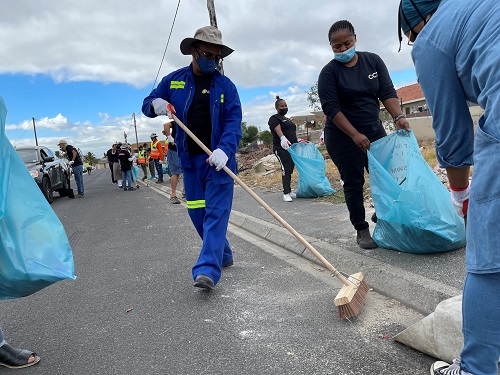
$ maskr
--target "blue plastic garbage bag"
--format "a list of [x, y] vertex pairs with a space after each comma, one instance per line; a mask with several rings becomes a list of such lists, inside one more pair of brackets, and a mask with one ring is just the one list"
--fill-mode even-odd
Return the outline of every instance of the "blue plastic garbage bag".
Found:
[[132, 167], [132, 171], [133, 179], [134, 181], [138, 181], [139, 179], [139, 167], [137, 165], [133, 165]]
[[296, 191], [297, 197], [308, 198], [314, 198], [333, 194], [336, 192], [332, 187], [326, 176], [326, 167], [324, 158], [315, 145], [309, 142], [300, 142], [291, 145], [288, 150], [291, 155], [296, 167], [298, 171], [298, 183]]
[[429, 166], [422, 156], [416, 139], [413, 133], [405, 130], [400, 130], [376, 141], [371, 144], [368, 153], [370, 176], [370, 187], [377, 218], [376, 226], [373, 234], [373, 238], [379, 247], [417, 254], [444, 252], [460, 248], [465, 246], [465, 227], [463, 218], [458, 216], [450, 201], [450, 194]]
[[43, 195], [19, 156], [5, 135], [5, 122], [7, 111], [3, 100], [0, 96], [0, 299], [9, 299], [27, 296], [60, 280], [67, 279], [75, 279], [72, 252], [63, 226]]
[[162, 169], [163, 173], [168, 175], [170, 178], [172, 175], [169, 168], [168, 163], [163, 163], [162, 165]]

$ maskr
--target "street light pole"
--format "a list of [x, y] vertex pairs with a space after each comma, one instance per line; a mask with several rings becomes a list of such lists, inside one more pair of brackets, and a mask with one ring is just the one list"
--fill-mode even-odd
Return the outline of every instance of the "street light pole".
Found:
[[136, 120], [135, 113], [133, 113], [134, 127], [135, 131], [136, 143], [137, 150], [139, 146], [138, 142], [138, 138], [136, 124]]

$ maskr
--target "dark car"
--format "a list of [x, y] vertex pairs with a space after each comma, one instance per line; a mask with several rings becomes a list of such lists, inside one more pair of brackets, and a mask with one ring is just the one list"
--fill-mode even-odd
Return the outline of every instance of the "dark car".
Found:
[[31, 146], [27, 147], [19, 147], [15, 149], [18, 153], [49, 203], [53, 203], [53, 192], [57, 191], [60, 196], [67, 196], [70, 185], [70, 170], [66, 161], [62, 159], [57, 158], [53, 151], [47, 147], [39, 146]]

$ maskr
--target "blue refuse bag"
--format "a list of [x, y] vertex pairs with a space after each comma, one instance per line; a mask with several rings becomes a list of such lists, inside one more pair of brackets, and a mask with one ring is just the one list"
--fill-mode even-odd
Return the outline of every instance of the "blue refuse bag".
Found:
[[310, 142], [300, 142], [291, 145], [288, 150], [293, 160], [298, 171], [298, 183], [296, 191], [297, 197], [306, 198], [315, 198], [333, 194], [336, 192], [332, 187], [326, 176], [326, 166], [324, 158], [315, 145]]
[[377, 223], [373, 234], [373, 238], [379, 247], [410, 253], [420, 254], [444, 252], [460, 248], [465, 246], [465, 226], [463, 218], [459, 217], [450, 200], [450, 194], [429, 166], [421, 154], [418, 144], [413, 132], [400, 130], [372, 143], [368, 152], [370, 184], [371, 193], [377, 216]]
[[0, 299], [9, 299], [27, 296], [58, 281], [66, 279], [75, 279], [73, 257], [71, 249], [63, 226], [44, 196], [21, 159], [5, 135], [5, 122], [7, 111], [2, 97], [0, 97]]

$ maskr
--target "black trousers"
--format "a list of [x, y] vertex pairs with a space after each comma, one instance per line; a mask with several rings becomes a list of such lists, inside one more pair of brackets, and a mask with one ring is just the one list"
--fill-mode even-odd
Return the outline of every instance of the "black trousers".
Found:
[[291, 191], [291, 176], [293, 172], [295, 165], [289, 152], [283, 149], [279, 149], [274, 152], [281, 166], [282, 173], [282, 177], [283, 193], [288, 195]]
[[[364, 173], [365, 168], [368, 172], [368, 157], [354, 142], [351, 138], [344, 134], [340, 134], [336, 131], [326, 128], [325, 131], [325, 143], [327, 151], [337, 168], [344, 183], [343, 188], [347, 207], [349, 211], [350, 221], [356, 230], [362, 230], [367, 229], [369, 225], [365, 218], [365, 213], [363, 191], [363, 187], [365, 182]], [[383, 128], [374, 136], [369, 138], [371, 142], [386, 135], [385, 130]]]
[[112, 182], [115, 183], [116, 183], [116, 181], [114, 177], [113, 168], [113, 162], [108, 162], [108, 163], [111, 173]]

